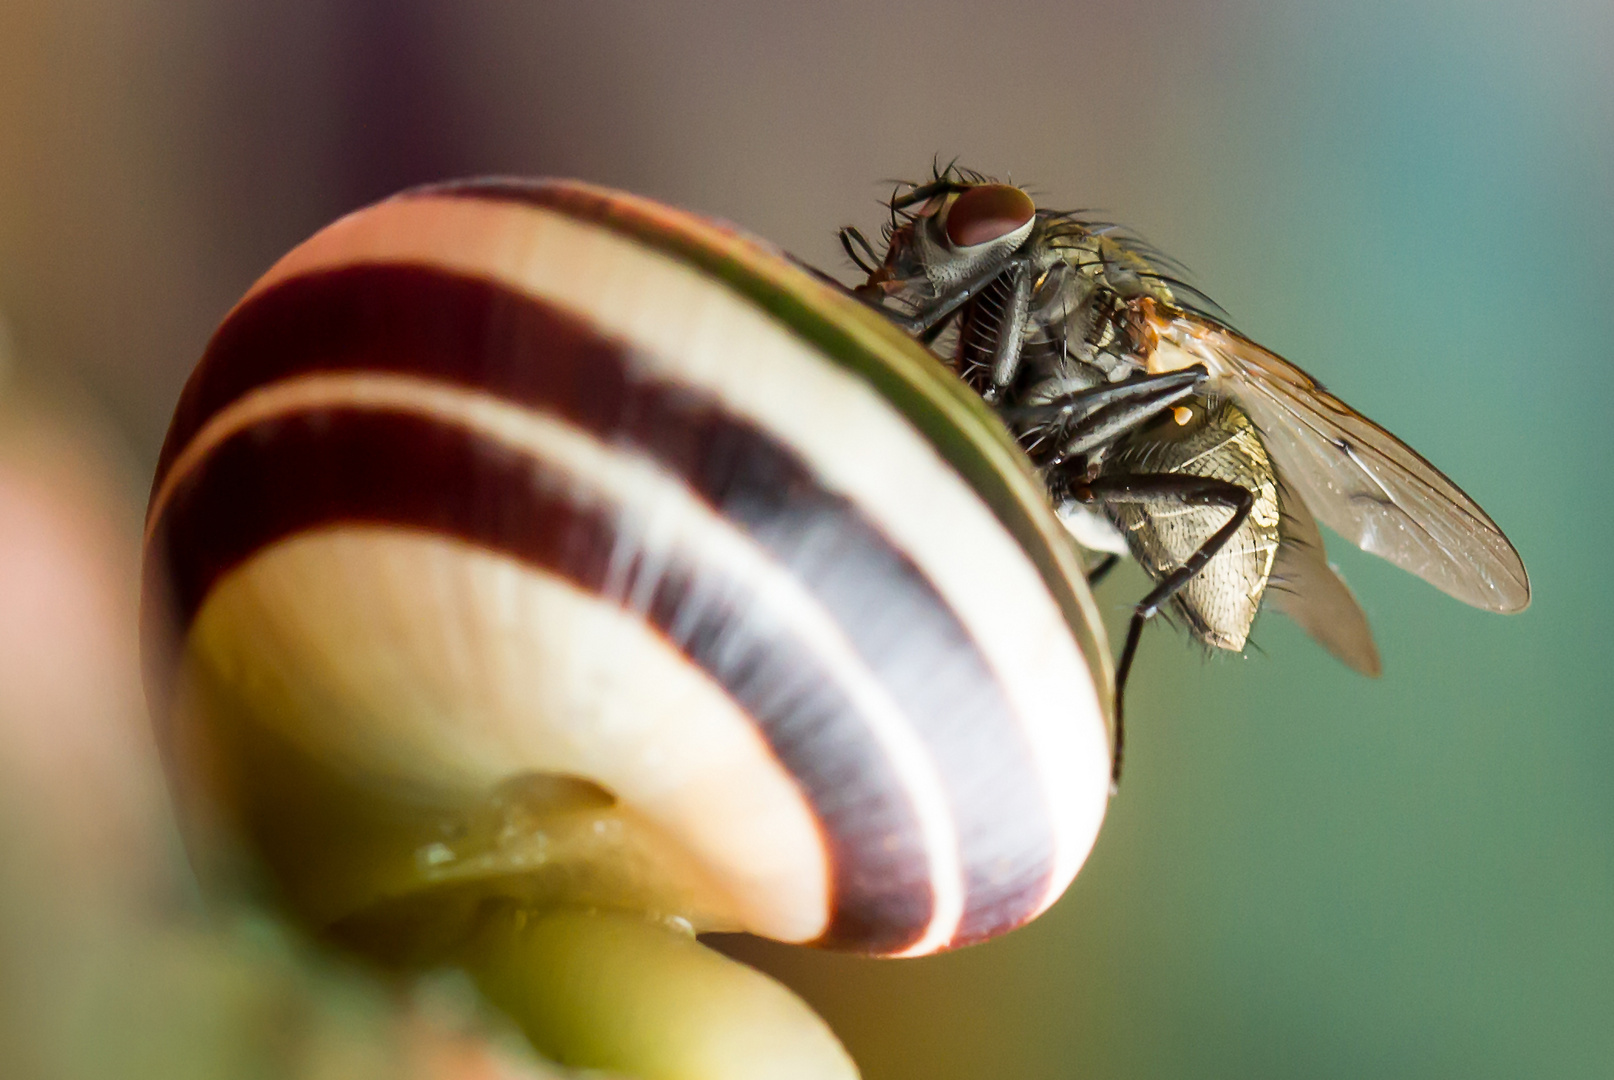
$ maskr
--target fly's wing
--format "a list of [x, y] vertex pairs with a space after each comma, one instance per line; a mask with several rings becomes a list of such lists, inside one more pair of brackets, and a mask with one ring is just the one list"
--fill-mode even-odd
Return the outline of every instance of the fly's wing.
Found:
[[1380, 556], [1474, 607], [1505, 613], [1523, 610], [1531, 600], [1528, 578], [1518, 554], [1502, 532], [1473, 500], [1417, 453], [1329, 393], [1298, 368], [1225, 327], [1179, 311], [1149, 309], [1145, 320], [1158, 341], [1149, 358], [1150, 371], [1177, 370], [1197, 363], [1205, 365], [1218, 389], [1230, 395], [1256, 424], [1277, 468], [1323, 523], [1364, 550]]
[[1280, 474], [1277, 481], [1280, 510], [1279, 545], [1265, 594], [1272, 606], [1300, 625], [1313, 638], [1343, 663], [1363, 674], [1376, 678], [1381, 672], [1381, 664], [1368, 621], [1350, 589], [1327, 560], [1321, 535], [1308, 508]]

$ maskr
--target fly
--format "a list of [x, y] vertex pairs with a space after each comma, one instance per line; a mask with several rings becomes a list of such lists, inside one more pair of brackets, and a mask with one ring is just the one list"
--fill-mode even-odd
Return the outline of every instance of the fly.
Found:
[[1478, 505], [1424, 458], [1320, 386], [1303, 371], [1234, 330], [1214, 303], [1186, 283], [1180, 266], [1118, 227], [1039, 207], [1023, 189], [949, 166], [922, 184], [901, 184], [890, 200], [882, 251], [851, 226], [839, 232], [844, 250], [868, 277], [854, 292], [937, 352], [1010, 426], [1041, 472], [1056, 509], [1079, 544], [1103, 557], [1089, 574], [1096, 581], [1122, 553], [1138, 560], [1155, 584], [1134, 609], [1117, 669], [1114, 775], [1121, 765], [1124, 689], [1145, 623], [1169, 605], [1196, 640], [1239, 652], [1266, 597], [1347, 665], [1373, 676], [1381, 667], [1365, 614], [1326, 558], [1316, 521], [1472, 606], [1503, 613], [1522, 611], [1531, 600], [1527, 573], [1514, 547]]

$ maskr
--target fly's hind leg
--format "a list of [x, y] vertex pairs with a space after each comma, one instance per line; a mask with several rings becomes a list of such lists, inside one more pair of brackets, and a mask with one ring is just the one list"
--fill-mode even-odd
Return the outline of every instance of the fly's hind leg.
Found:
[[1254, 494], [1239, 485], [1212, 478], [1171, 474], [1139, 474], [1121, 477], [1101, 477], [1075, 487], [1071, 494], [1081, 502], [1109, 506], [1130, 503], [1170, 500], [1184, 506], [1224, 507], [1231, 511], [1229, 518], [1179, 567], [1165, 576], [1135, 607], [1116, 672], [1115, 713], [1115, 739], [1112, 763], [1112, 784], [1119, 780], [1124, 744], [1124, 691], [1145, 624], [1181, 589], [1198, 574], [1231, 539], [1246, 520], [1254, 504]]

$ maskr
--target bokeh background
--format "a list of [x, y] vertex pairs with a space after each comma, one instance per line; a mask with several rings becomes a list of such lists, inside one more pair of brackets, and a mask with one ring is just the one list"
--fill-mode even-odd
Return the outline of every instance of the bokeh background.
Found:
[[[1179, 256], [1247, 333], [1299, 363], [1436, 462], [1482, 503], [1518, 545], [1535, 583], [1534, 606], [1511, 619], [1480, 614], [1374, 559], [1330, 545], [1374, 622], [1386, 668], [1378, 682], [1354, 677], [1277, 616], [1263, 620], [1249, 656], [1208, 658], [1168, 630], [1149, 633], [1134, 680], [1129, 771], [1093, 857], [1065, 899], [1039, 923], [990, 945], [924, 961], [878, 963], [740, 943], [731, 948], [786, 978], [830, 1019], [872, 1080], [908, 1078], [1606, 1077], [1614, 1073], [1614, 593], [1607, 553], [1614, 524], [1614, 7], [1605, 0], [1374, 0], [919, 3], [645, 3], [526, 0], [6, 0], [0, 3], [0, 312], [12, 386], [100, 430], [132, 509], [110, 519], [131, 552], [141, 491], [183, 377], [227, 306], [276, 256], [334, 216], [417, 181], [489, 172], [582, 176], [728, 218], [850, 278], [832, 235], [839, 223], [877, 226], [881, 178], [922, 175], [936, 154], [1031, 185], [1049, 203], [1100, 208]], [[1118, 623], [1143, 582], [1134, 570], [1106, 582], [1099, 599]]]

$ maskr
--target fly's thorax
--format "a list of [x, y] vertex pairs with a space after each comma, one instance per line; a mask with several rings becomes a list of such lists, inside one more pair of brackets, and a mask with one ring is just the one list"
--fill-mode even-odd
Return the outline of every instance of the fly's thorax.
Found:
[[1163, 268], [1139, 251], [1142, 241], [1117, 235], [1097, 236], [1098, 267], [1095, 272], [1103, 279], [1106, 285], [1127, 300], [1146, 298], [1162, 303], [1174, 304], [1177, 298], [1166, 282], [1167, 274], [1162, 273]]
[[1148, 298], [1160, 303], [1174, 304], [1176, 299], [1167, 281], [1173, 276], [1167, 267], [1158, 266], [1138, 250], [1143, 243], [1123, 232], [1098, 230], [1064, 215], [1050, 215], [1040, 223], [1041, 246], [1050, 257], [1065, 264], [1094, 290], [1107, 290], [1125, 302]]
[[[1280, 542], [1280, 510], [1276, 476], [1268, 453], [1250, 419], [1227, 398], [1192, 397], [1129, 437], [1104, 458], [1102, 474], [1109, 477], [1163, 474], [1212, 478], [1241, 486], [1255, 497], [1249, 515], [1227, 544], [1176, 595], [1173, 603], [1193, 634], [1207, 644], [1235, 651], [1242, 650], [1260, 605]], [[1181, 565], [1230, 519], [1230, 508], [1192, 505], [1172, 496], [1154, 500], [1111, 504], [1108, 515], [1126, 537], [1131, 554], [1156, 580]]]
[[1074, 275], [1076, 280], [1067, 303], [1050, 309], [1049, 332], [1062, 338], [1065, 352], [1071, 360], [1102, 372], [1110, 381], [1117, 381], [1144, 370], [1148, 353], [1138, 340], [1134, 312], [1130, 301], [1098, 278]]
[[1155, 265], [1138, 250], [1142, 242], [1123, 234], [1091, 231], [1072, 221], [1053, 219], [1045, 227], [1048, 245], [1059, 254], [1071, 272], [1072, 285], [1067, 290], [1068, 301], [1056, 313], [1066, 324], [1065, 332], [1071, 353], [1081, 361], [1099, 367], [1115, 379], [1154, 368], [1152, 358], [1159, 340], [1152, 318], [1157, 304], [1176, 310], [1177, 298], [1168, 284], [1180, 270]]

